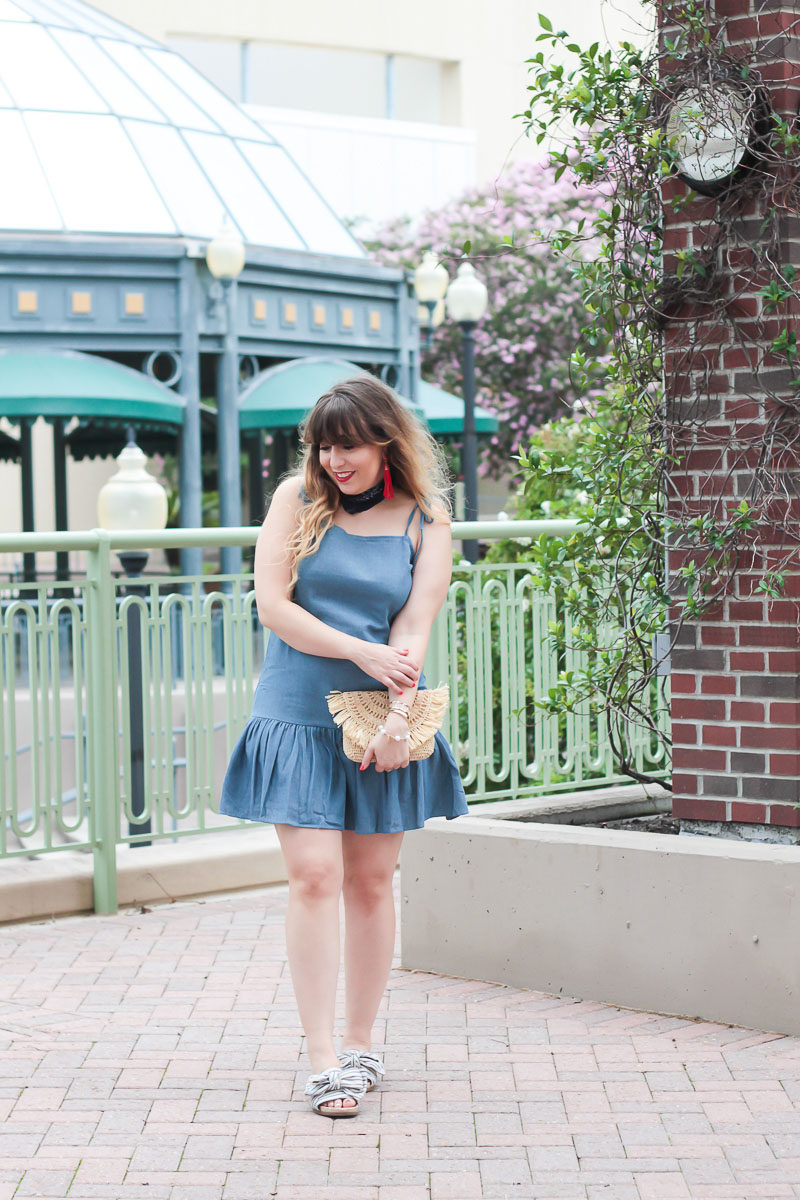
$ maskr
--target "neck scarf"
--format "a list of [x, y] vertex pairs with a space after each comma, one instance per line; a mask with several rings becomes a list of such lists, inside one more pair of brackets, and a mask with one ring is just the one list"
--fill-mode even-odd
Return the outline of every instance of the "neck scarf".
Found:
[[355, 514], [365, 511], [379, 503], [384, 499], [384, 482], [381, 478], [379, 483], [359, 494], [351, 495], [340, 493], [341, 504], [345, 512], [349, 514]]

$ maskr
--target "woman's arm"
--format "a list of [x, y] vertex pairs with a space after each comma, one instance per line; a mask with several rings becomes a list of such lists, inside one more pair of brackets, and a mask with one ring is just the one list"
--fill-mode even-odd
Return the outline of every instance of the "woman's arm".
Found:
[[[412, 588], [406, 603], [393, 622], [389, 636], [389, 646], [407, 647], [414, 662], [423, 663], [433, 624], [446, 598], [452, 571], [452, 539], [449, 521], [444, 517], [425, 527], [423, 543], [415, 566]], [[398, 743], [379, 734], [368, 748], [362, 761], [362, 767], [374, 759], [377, 770], [389, 770], [408, 765], [408, 742]], [[402, 716], [390, 713], [385, 723], [386, 730], [400, 736], [408, 730], [408, 724]], [[417, 691], [417, 679], [393, 697], [393, 701], [411, 706]]]
[[332, 628], [292, 601], [287, 594], [291, 577], [288, 552], [288, 541], [296, 526], [298, 514], [302, 504], [297, 476], [282, 481], [276, 490], [256, 543], [254, 568], [256, 601], [259, 620], [293, 648], [308, 654], [352, 661], [368, 674], [396, 693], [416, 684], [419, 672], [416, 658], [409, 648], [396, 643], [388, 646], [367, 642]]
[[[444, 518], [425, 526], [423, 542], [414, 569], [413, 585], [407, 601], [391, 626], [388, 642], [390, 646], [407, 646], [415, 662], [423, 663], [434, 622], [446, 599], [452, 573], [452, 540], [450, 522]], [[417, 682], [404, 690], [397, 703], [412, 704], [417, 691]]]

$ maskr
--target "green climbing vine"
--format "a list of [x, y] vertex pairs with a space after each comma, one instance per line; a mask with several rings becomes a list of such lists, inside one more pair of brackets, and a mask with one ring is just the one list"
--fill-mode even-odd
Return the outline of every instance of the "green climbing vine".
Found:
[[[777, 599], [800, 548], [800, 355], [795, 326], [800, 307], [800, 278], [784, 257], [788, 222], [800, 213], [800, 137], [796, 121], [773, 111], [765, 78], [770, 60], [782, 54], [779, 38], [732, 46], [727, 20], [717, 18], [709, 0], [666, 4], [659, 33], [653, 4], [653, 35], [645, 45], [624, 41], [614, 50], [581, 45], [540, 15], [539, 46], [531, 58], [528, 106], [520, 115], [530, 136], [545, 146], [557, 172], [603, 194], [603, 206], [580, 226], [546, 234], [552, 253], [568, 257], [577, 273], [590, 321], [582, 336], [612, 347], [607, 386], [585, 411], [541, 430], [519, 457], [525, 472], [515, 515], [555, 515], [563, 499], [583, 524], [570, 538], [541, 540], [524, 554], [533, 558], [542, 583], [565, 597], [565, 616], [550, 632], [564, 650], [579, 651], [580, 668], [562, 672], [545, 703], [550, 710], [604, 713], [619, 769], [636, 778], [648, 778], [636, 765], [642, 738], [668, 748], [667, 697], [654, 635], [666, 633], [671, 648], [680, 642], [684, 628], [719, 605], [737, 574], [751, 575], [754, 589]], [[723, 87], [741, 96], [755, 138], [742, 166], [712, 197], [700, 197], [677, 176], [686, 147], [668, 115], [681, 96], [701, 132], [704, 114], [692, 112], [686, 97], [706, 96]], [[593, 360], [581, 350], [571, 357], [572, 386], [579, 396], [598, 392]], [[719, 374], [724, 361], [737, 367], [735, 400]], [[562, 425], [578, 425], [565, 454]]]

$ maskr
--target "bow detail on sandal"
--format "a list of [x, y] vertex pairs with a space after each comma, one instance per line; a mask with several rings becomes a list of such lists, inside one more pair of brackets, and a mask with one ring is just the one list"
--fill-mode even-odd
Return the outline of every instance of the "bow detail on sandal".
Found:
[[361, 1070], [364, 1080], [365, 1090], [368, 1090], [378, 1083], [385, 1072], [384, 1063], [378, 1055], [366, 1051], [350, 1050], [343, 1050], [338, 1053], [338, 1058], [343, 1067], [353, 1067]]
[[[364, 1073], [356, 1067], [330, 1067], [318, 1074], [310, 1074], [305, 1086], [305, 1094], [311, 1097], [312, 1108], [323, 1115], [334, 1117], [347, 1117], [356, 1115], [359, 1110], [358, 1099], [365, 1091]], [[331, 1107], [329, 1101], [351, 1099], [355, 1101], [354, 1105]]]

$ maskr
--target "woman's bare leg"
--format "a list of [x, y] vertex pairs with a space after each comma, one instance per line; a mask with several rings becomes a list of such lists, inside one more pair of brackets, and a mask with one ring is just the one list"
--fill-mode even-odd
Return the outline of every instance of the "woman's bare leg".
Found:
[[370, 1050], [373, 1024], [385, 989], [391, 966], [395, 937], [395, 910], [392, 889], [392, 880], [404, 833], [382, 834], [357, 834], [351, 831], [342, 831], [342, 848], [344, 871], [346, 1022], [342, 1046], [346, 1049]]
[[[333, 1040], [335, 1001], [340, 957], [339, 902], [343, 873], [341, 834], [338, 830], [315, 829], [275, 824], [287, 870], [289, 885], [289, 899], [286, 917], [286, 950], [300, 1019], [306, 1038], [306, 1045], [313, 1073], [317, 1074], [331, 1066], [339, 1066]], [[343, 1103], [351, 1106], [354, 1102], [349, 1099]], [[342, 1101], [331, 1101], [331, 1105], [339, 1105]]]

